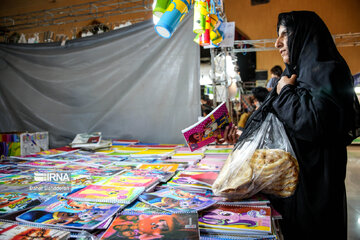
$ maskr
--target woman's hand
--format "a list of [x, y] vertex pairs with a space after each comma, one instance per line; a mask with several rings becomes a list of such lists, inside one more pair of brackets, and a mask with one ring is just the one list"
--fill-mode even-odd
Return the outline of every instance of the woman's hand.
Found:
[[289, 79], [287, 76], [282, 76], [280, 80], [278, 81], [277, 86], [277, 94], [280, 94], [281, 91], [284, 86], [289, 84], [294, 85], [295, 85], [297, 76], [294, 74], [293, 73]]
[[226, 126], [224, 133], [224, 137], [220, 139], [216, 139], [216, 142], [220, 144], [227, 142], [229, 144], [235, 144], [240, 136], [242, 132], [242, 131], [238, 129], [235, 125], [230, 126]]

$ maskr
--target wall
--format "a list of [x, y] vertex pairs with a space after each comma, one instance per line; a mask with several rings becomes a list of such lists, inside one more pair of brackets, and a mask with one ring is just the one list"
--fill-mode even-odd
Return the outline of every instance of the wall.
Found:
[[[277, 17], [279, 13], [296, 10], [306, 10], [315, 11], [324, 21], [332, 34], [356, 33], [360, 32], [360, 0], [348, 0], [344, 1], [334, 0], [271, 0], [266, 4], [251, 6], [251, 0], [225, 0], [225, 11], [228, 21], [235, 21], [237, 30], [246, 36], [251, 40], [277, 38], [276, 31]], [[280, 54], [276, 51], [265, 51], [263, 52], [257, 52], [257, 69], [269, 70], [272, 66], [277, 65], [284, 66]], [[360, 72], [360, 45], [353, 47], [339, 47], [340, 54], [345, 58], [353, 74]]]

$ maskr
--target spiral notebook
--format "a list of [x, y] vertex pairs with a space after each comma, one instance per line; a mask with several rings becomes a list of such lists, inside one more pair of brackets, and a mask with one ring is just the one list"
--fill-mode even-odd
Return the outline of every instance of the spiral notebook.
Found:
[[151, 213], [145, 214], [136, 212], [130, 213], [128, 212], [117, 216], [109, 227], [101, 237], [102, 240], [119, 239], [151, 239], [192, 240], [196, 240], [200, 239], [198, 223], [198, 215], [196, 211], [191, 212], [177, 213]]
[[201, 228], [206, 230], [209, 232], [224, 234], [225, 233], [236, 233], [257, 234], [261, 233], [266, 234], [271, 234], [271, 210], [269, 206], [260, 206], [240, 205], [228, 204], [230, 205], [221, 204], [217, 204], [209, 208], [199, 212], [199, 224]]
[[216, 203], [216, 200], [204, 197], [185, 191], [179, 189], [171, 188], [167, 188], [151, 193], [145, 193], [139, 196], [139, 199], [144, 202], [150, 204], [155, 207], [168, 211], [175, 212], [181, 212], [194, 210], [197, 211], [207, 208]]
[[84, 188], [76, 192], [69, 195], [69, 198], [76, 200], [85, 201], [103, 202], [112, 203], [130, 204], [133, 201], [142, 193], [144, 192], [145, 188], [141, 187], [135, 187], [113, 186], [88, 185]]
[[31, 223], [35, 223], [52, 226], [61, 226], [74, 229], [85, 229], [89, 230], [94, 229], [106, 221], [126, 205], [105, 203], [85, 202], [74, 200], [57, 195], [51, 198], [39, 205], [16, 217], [16, 220], [20, 222]]
[[1, 220], [0, 223], [0, 239], [40, 239], [63, 240], [67, 240], [70, 236], [70, 232], [66, 230], [54, 229], [41, 227], [29, 226], [25, 225], [15, 222], [11, 221]]

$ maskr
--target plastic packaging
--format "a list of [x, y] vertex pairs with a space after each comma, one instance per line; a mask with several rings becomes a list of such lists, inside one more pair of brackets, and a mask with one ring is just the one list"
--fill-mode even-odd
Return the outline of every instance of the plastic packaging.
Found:
[[242, 199], [250, 197], [258, 192], [269, 193], [281, 197], [290, 197], [294, 192], [298, 182], [299, 166], [293, 150], [282, 123], [277, 118], [274, 114], [268, 113], [266, 118], [259, 128], [254, 131], [246, 138], [236, 144], [233, 150], [230, 154], [212, 187], [214, 194], [220, 196], [224, 196], [230, 198]]

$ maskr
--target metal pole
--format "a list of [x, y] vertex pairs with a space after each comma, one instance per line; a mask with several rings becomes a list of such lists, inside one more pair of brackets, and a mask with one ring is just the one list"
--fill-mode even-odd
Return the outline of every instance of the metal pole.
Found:
[[214, 48], [210, 48], [211, 62], [211, 69], [212, 73], [211, 76], [213, 91], [213, 107], [216, 108], [217, 104], [216, 94], [216, 90], [215, 75], [215, 65], [214, 60], [215, 50]]

